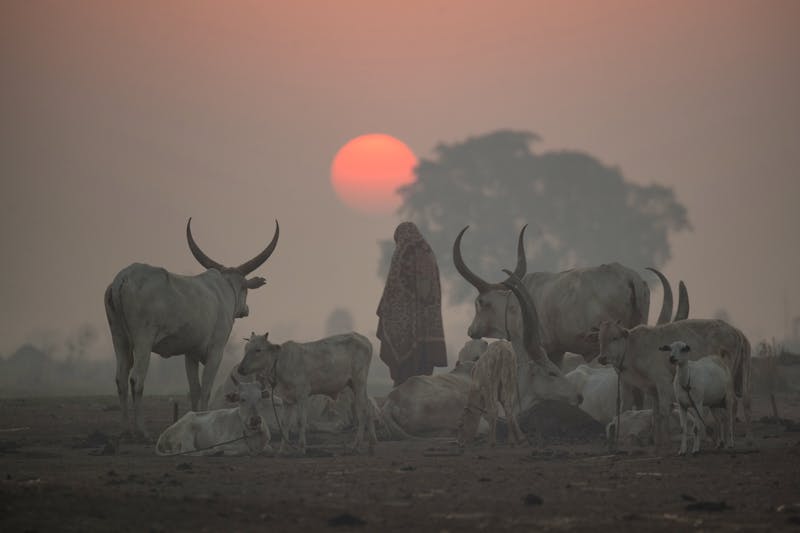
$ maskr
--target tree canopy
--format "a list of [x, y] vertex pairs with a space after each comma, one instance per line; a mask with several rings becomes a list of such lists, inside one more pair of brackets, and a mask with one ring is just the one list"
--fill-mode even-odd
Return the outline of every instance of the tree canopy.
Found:
[[[626, 181], [619, 168], [608, 166], [587, 153], [565, 150], [535, 153], [531, 146], [540, 139], [536, 134], [524, 131], [501, 130], [451, 144], [436, 145], [433, 159], [421, 159], [416, 169], [417, 181], [399, 190], [403, 201], [398, 213], [403, 219], [415, 222], [436, 253], [443, 282], [447, 282], [451, 303], [460, 303], [472, 295], [473, 288], [461, 278], [452, 264], [452, 245], [459, 231], [468, 224], [470, 228], [462, 241], [464, 258], [471, 269], [489, 281], [502, 279], [501, 268], [514, 268], [516, 254], [516, 238], [521, 227], [527, 223], [526, 246], [529, 271], [555, 271], [617, 261], [637, 270], [650, 266], [660, 267], [671, 257], [669, 234], [691, 229], [686, 208], [678, 202], [671, 188], [656, 184], [645, 186]], [[385, 276], [394, 246], [393, 240], [380, 242], [382, 250], [380, 274]]]

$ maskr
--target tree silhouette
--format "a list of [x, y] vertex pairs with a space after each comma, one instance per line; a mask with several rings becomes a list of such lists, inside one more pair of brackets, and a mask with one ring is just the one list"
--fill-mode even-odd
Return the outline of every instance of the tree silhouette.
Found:
[[[515, 239], [522, 225], [529, 224], [527, 239], [528, 271], [554, 271], [617, 261], [636, 269], [648, 266], [662, 266], [670, 257], [669, 233], [691, 229], [685, 207], [676, 200], [672, 189], [657, 184], [643, 186], [626, 181], [618, 168], [606, 166], [590, 154], [568, 150], [534, 153], [530, 146], [540, 138], [532, 132], [501, 130], [452, 144], [437, 144], [434, 159], [422, 159], [416, 169], [417, 181], [400, 189], [403, 202], [397, 213], [404, 219], [415, 222], [438, 256], [442, 279], [448, 283], [451, 303], [460, 303], [473, 296], [473, 290], [454, 269], [451, 252], [454, 239], [462, 227], [471, 225], [463, 246], [463, 257], [473, 270], [489, 280], [500, 280], [500, 268], [507, 268], [515, 262]], [[382, 253], [379, 274], [385, 276], [393, 247], [392, 240], [380, 242]]]

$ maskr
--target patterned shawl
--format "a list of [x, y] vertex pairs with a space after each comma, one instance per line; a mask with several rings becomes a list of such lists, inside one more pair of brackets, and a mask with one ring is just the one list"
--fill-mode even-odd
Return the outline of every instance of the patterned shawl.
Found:
[[394, 238], [396, 245], [383, 294], [377, 310], [379, 318], [377, 336], [381, 342], [380, 358], [388, 365], [394, 382], [397, 386], [411, 376], [423, 374], [430, 375], [434, 366], [447, 367], [447, 359], [441, 311], [441, 291], [438, 267], [434, 253], [413, 222], [402, 222], [395, 230]]

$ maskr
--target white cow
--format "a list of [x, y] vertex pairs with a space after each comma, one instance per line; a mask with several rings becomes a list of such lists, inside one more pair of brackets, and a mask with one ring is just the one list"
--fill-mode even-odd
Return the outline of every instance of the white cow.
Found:
[[[583, 364], [569, 372], [565, 376], [575, 387], [582, 397], [582, 401], [578, 407], [602, 424], [608, 424], [616, 415], [616, 405], [618, 390], [618, 374], [612, 366], [594, 366]], [[622, 411], [630, 408], [632, 404], [632, 398], [628, 389], [622, 389]]]
[[[279, 237], [278, 222], [272, 241], [264, 250], [252, 259], [235, 268], [226, 267], [211, 259], [201, 251], [192, 237], [189, 220], [185, 229], [190, 251], [207, 272], [194, 276], [177, 275], [150, 265], [135, 263], [120, 271], [105, 291], [105, 306], [117, 362], [116, 380], [123, 424], [128, 425], [128, 392], [130, 383], [134, 413], [131, 431], [147, 434], [140, 417], [140, 405], [151, 352], [167, 357], [183, 355], [193, 410], [207, 408], [214, 380], [235, 319], [248, 316], [249, 310], [246, 301], [248, 289], [255, 289], [265, 284], [264, 277], [245, 277], [265, 262], [273, 252]], [[204, 366], [201, 385], [198, 373], [201, 362]]]
[[692, 452], [694, 454], [699, 452], [701, 438], [705, 433], [705, 424], [701, 415], [704, 405], [710, 408], [719, 429], [717, 446], [721, 447], [727, 433], [727, 445], [730, 449], [734, 446], [733, 411], [735, 399], [733, 381], [729, 367], [719, 355], [707, 355], [695, 361], [691, 361], [688, 356], [692, 347], [680, 340], [663, 346], [659, 350], [670, 352], [670, 362], [678, 367], [672, 384], [679, 411], [682, 430], [680, 456], [687, 452], [687, 437], [689, 432], [687, 418], [687, 413], [690, 409], [695, 411], [695, 423], [697, 427]]
[[472, 385], [468, 394], [467, 404], [463, 412], [458, 441], [459, 446], [463, 446], [476, 435], [480, 419], [485, 418], [489, 425], [489, 442], [492, 447], [496, 442], [496, 426], [498, 415], [498, 409], [501, 405], [509, 424], [509, 440], [513, 445], [525, 439], [514, 413], [517, 409], [518, 396], [517, 391], [517, 365], [515, 352], [510, 342], [501, 340], [492, 343], [474, 365], [471, 372]]
[[471, 371], [475, 363], [471, 361], [466, 361], [459, 364], [449, 372], [429, 376], [423, 375], [412, 376], [392, 390], [387, 396], [381, 407], [380, 419], [393, 438], [402, 439], [437, 436], [452, 436], [458, 431], [461, 414], [467, 405], [467, 396], [472, 384]]
[[[632, 327], [647, 322], [650, 303], [650, 288], [638, 273], [622, 265], [615, 263], [586, 268], [579, 268], [557, 273], [540, 272], [525, 274], [524, 226], [519, 235], [517, 255], [517, 274], [537, 311], [537, 327], [544, 352], [560, 367], [564, 352], [581, 353], [588, 361], [597, 355], [597, 343], [586, 338], [584, 333], [604, 319], [620, 320], [625, 327]], [[452, 248], [454, 265], [463, 278], [477, 289], [479, 293], [475, 301], [475, 315], [468, 329], [468, 335], [473, 338], [485, 337], [511, 339], [514, 326], [512, 317], [516, 312], [517, 301], [500, 285], [487, 282], [469, 269], [462, 258], [461, 241], [468, 225], [458, 235]], [[661, 273], [651, 269], [658, 275], [664, 287], [664, 300], [658, 323], [668, 322], [672, 312], [672, 292], [666, 279]], [[685, 286], [681, 284], [679, 307], [675, 320], [685, 319], [689, 313], [688, 296]]]
[[178, 455], [189, 455], [198, 456], [219, 454], [228, 455], [252, 455], [269, 450], [270, 431], [260, 411], [262, 396], [261, 386], [257, 383], [240, 383], [237, 391], [229, 394], [230, 402], [238, 402], [238, 407], [208, 411], [188, 412], [160, 435], [156, 445], [156, 453], [163, 456]]
[[721, 320], [690, 319], [656, 326], [641, 325], [629, 330], [613, 322], [604, 321], [593, 333], [599, 340], [601, 353], [600, 362], [613, 364], [620, 373], [622, 380], [632, 386], [648, 391], [655, 401], [655, 412], [656, 443], [660, 446], [668, 444], [665, 424], [674, 400], [673, 381], [673, 371], [668, 358], [659, 348], [680, 339], [693, 347], [690, 357], [698, 357], [702, 354], [720, 354], [733, 375], [736, 395], [742, 399], [747, 439], [752, 442], [750, 382], [751, 367], [750, 354], [750, 343], [741, 331]]
[[[281, 422], [287, 432], [296, 408], [299, 427], [299, 448], [301, 453], [305, 453], [306, 443], [306, 432], [309, 397], [314, 394], [324, 394], [334, 398], [347, 387], [351, 388], [354, 396], [353, 411], [357, 424], [353, 448], [358, 450], [363, 440], [365, 424], [369, 433], [369, 447], [372, 451], [376, 439], [373, 419], [366, 390], [367, 379], [372, 356], [372, 345], [366, 337], [354, 332], [328, 337], [317, 341], [302, 343], [288, 341], [281, 344], [273, 344], [268, 339], [268, 334], [260, 335], [252, 334], [245, 347], [245, 354], [239, 365], [239, 373], [245, 375], [266, 371], [267, 380], [278, 396], [284, 400], [284, 418]], [[288, 433], [282, 435], [281, 452], [286, 450]]]

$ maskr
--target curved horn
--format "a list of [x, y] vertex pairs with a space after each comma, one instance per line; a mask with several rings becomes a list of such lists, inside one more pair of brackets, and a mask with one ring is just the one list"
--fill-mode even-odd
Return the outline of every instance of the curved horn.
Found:
[[516, 276], [521, 281], [522, 277], [526, 274], [526, 261], [524, 243], [524, 233], [527, 227], [527, 223], [521, 228], [518, 240], [518, 251], [517, 264], [512, 276]]
[[645, 268], [656, 274], [659, 278], [662, 284], [663, 290], [663, 298], [662, 307], [657, 321], [657, 325], [665, 324], [670, 322], [672, 316], [673, 300], [672, 290], [666, 277], [659, 271], [651, 267]]
[[684, 320], [688, 318], [689, 314], [690, 307], [689, 303], [688, 292], [685, 283], [681, 280], [679, 283], [679, 293], [677, 310], [674, 319], [674, 321]]
[[276, 227], [274, 235], [271, 241], [264, 250], [252, 259], [236, 267], [236, 269], [245, 276], [263, 264], [271, 255], [276, 247], [279, 236], [279, 225], [276, 218]]
[[[465, 264], [462, 257], [460, 248], [462, 235], [470, 226], [465, 226], [458, 235], [453, 246], [453, 260], [457, 270], [466, 280], [482, 293], [491, 290], [509, 290], [501, 283], [489, 283], [484, 280], [471, 271]], [[526, 261], [524, 245], [524, 234], [527, 224], [521, 228], [518, 240], [517, 255], [518, 253], [517, 262], [514, 272], [510, 274], [516, 276], [521, 279], [526, 273]]]
[[507, 269], [502, 270], [509, 276], [501, 285], [507, 289], [512, 291], [519, 302], [522, 317], [523, 339], [523, 344], [530, 358], [534, 359], [547, 358], [541, 347], [541, 340], [539, 336], [539, 321], [538, 314], [533, 301], [530, 295], [519, 277]]
[[490, 284], [478, 276], [469, 269], [464, 262], [461, 253], [461, 240], [463, 235], [470, 226], [465, 226], [459, 233], [456, 239], [455, 239], [452, 252], [454, 265], [461, 276], [481, 293], [485, 292], [490, 288]]
[[208, 257], [198, 246], [193, 238], [190, 225], [191, 225], [191, 216], [188, 220], [186, 230], [186, 234], [188, 245], [192, 254], [195, 258], [204, 268], [221, 270], [225, 268], [224, 266]]

